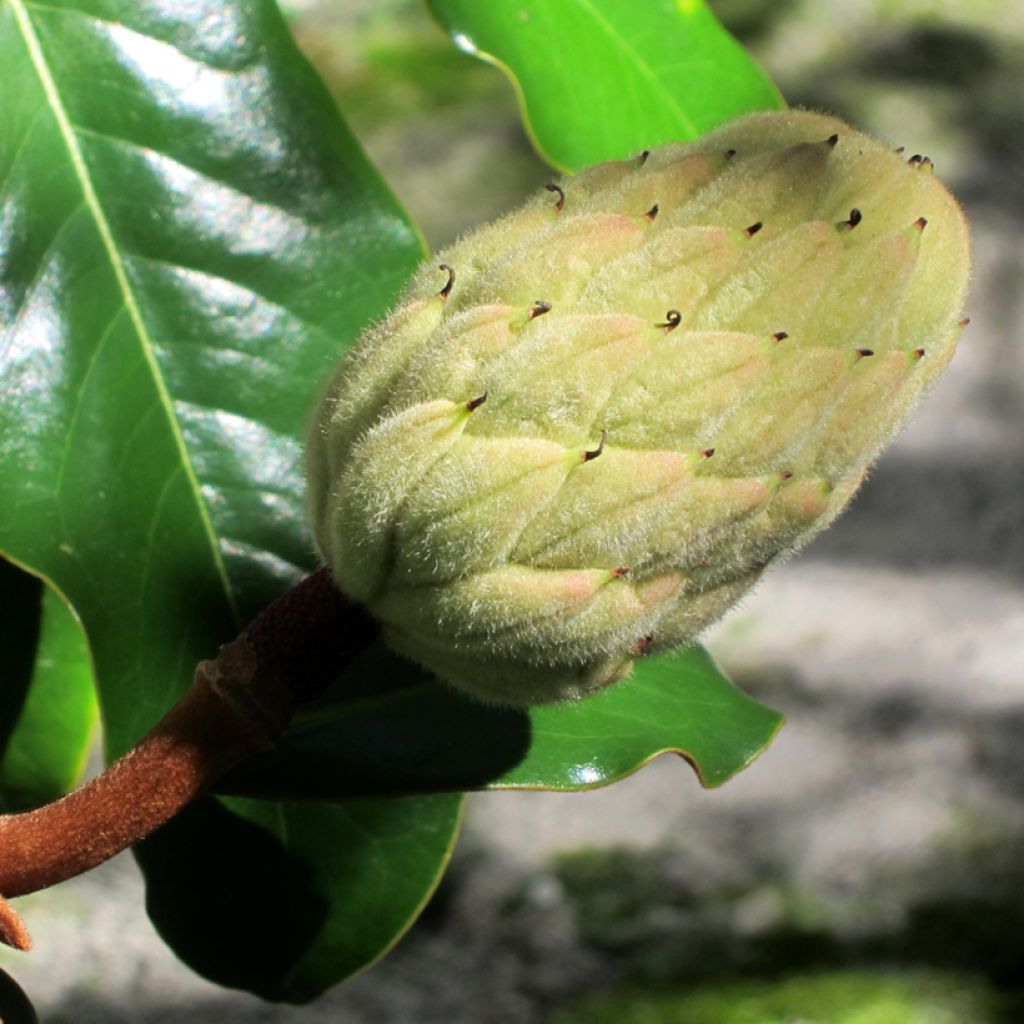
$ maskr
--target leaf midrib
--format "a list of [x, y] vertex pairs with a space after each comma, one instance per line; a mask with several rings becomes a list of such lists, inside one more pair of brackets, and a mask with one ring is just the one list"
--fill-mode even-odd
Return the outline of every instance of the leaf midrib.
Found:
[[646, 62], [631, 43], [609, 23], [602, 13], [594, 7], [590, 0], [575, 0], [577, 6], [591, 17], [595, 25], [606, 35], [616, 48], [623, 52], [641, 75], [645, 78], [655, 92], [661, 95], [667, 107], [677, 114], [685, 131], [694, 137], [699, 134], [697, 127], [672, 94], [658, 78], [651, 66]]
[[154, 346], [130, 282], [112, 230], [92, 181], [91, 174], [55, 80], [51, 73], [39, 39], [23, 0], [8, 0], [15, 21], [69, 156], [75, 176], [82, 190], [84, 202], [95, 224], [145, 360], [148, 366], [191, 492], [194, 499], [201, 526], [209, 542], [212, 560], [236, 625], [240, 628], [241, 620], [233, 591], [229, 581], [209, 511], [201, 496], [200, 486], [178, 421], [173, 409], [173, 402], [154, 352]]

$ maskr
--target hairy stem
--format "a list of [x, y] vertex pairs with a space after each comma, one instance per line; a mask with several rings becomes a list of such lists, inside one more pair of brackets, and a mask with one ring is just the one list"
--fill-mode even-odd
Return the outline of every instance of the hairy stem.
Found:
[[[33, 811], [0, 817], [0, 895], [14, 897], [42, 889], [93, 868], [151, 833], [246, 757], [276, 745], [298, 705], [320, 694], [375, 634], [373, 623], [338, 591], [325, 568], [296, 585], [261, 612], [238, 638], [223, 646], [213, 660], [199, 663], [188, 692], [138, 744], [105, 772], [62, 799]], [[19, 949], [29, 949], [32, 942], [22, 921], [6, 900], [0, 897], [0, 941]]]

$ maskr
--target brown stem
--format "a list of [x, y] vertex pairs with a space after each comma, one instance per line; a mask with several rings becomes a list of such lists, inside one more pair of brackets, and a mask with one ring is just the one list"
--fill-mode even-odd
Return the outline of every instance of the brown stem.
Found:
[[[0, 894], [13, 897], [42, 889], [95, 867], [152, 832], [247, 756], [275, 745], [299, 704], [318, 695], [375, 634], [375, 628], [359, 607], [347, 603], [324, 568], [294, 586], [260, 613], [239, 637], [222, 647], [214, 660], [199, 663], [190, 689], [138, 745], [94, 779], [62, 799], [33, 811], [0, 817]], [[29, 949], [32, 942], [18, 914], [0, 897], [0, 941], [19, 949]]]

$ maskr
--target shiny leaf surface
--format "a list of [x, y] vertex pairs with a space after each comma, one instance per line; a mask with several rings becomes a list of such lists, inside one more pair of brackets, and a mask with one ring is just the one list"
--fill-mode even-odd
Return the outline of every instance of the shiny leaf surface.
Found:
[[[117, 756], [150, 726], [187, 686], [194, 666], [313, 561], [302, 504], [301, 437], [318, 384], [365, 322], [384, 308], [421, 252], [415, 233], [357, 147], [269, 0], [198, 0], [185, 4], [128, 0], [69, 0], [41, 5], [9, 0], [0, 7], [0, 84], [4, 113], [0, 142], [0, 509], [0, 548], [65, 593], [83, 622], [95, 661], [108, 753]], [[294, 839], [309, 830], [351, 820], [341, 808], [290, 811], [288, 832], [266, 833], [280, 856], [300, 866], [308, 898], [335, 909], [344, 883], [331, 872], [333, 851]], [[344, 960], [310, 959], [319, 939], [287, 948], [278, 970], [304, 977], [302, 992], [328, 987], [356, 963], [372, 960], [408, 922], [412, 901], [395, 899], [378, 907], [376, 934]], [[153, 903], [176, 903], [194, 874], [225, 857], [243, 860], [247, 805], [227, 809], [229, 849], [212, 849], [186, 817], [177, 832], [189, 838], [188, 874], [179, 875], [155, 853], [145, 860]], [[227, 939], [241, 936], [241, 918], [229, 914], [219, 923], [224, 961], [202, 959], [203, 971], [216, 979], [228, 970]], [[421, 899], [443, 861], [437, 848], [422, 846]], [[168, 933], [183, 959], [199, 961], [201, 935]], [[426, 810], [423, 814], [451, 838], [451, 813]], [[327, 914], [318, 924], [320, 937], [337, 926]]]
[[0, 559], [0, 649], [3, 653], [3, 666], [0, 670], [0, 810], [17, 811], [55, 800], [73, 788], [82, 774], [96, 717], [96, 703], [88, 655], [78, 622], [57, 595], [33, 576]]
[[770, 79], [716, 19], [703, 0], [559, 0], [487, 0], [427, 0], [432, 12], [462, 50], [496, 65], [510, 78], [519, 98], [528, 130], [539, 154], [560, 170], [577, 170], [602, 160], [619, 159], [666, 142], [696, 138], [728, 119], [753, 110], [782, 108], [786, 105]]
[[545, 706], [526, 711], [475, 704], [425, 675], [420, 669], [382, 650], [372, 650], [356, 663], [324, 701], [302, 713], [277, 751], [252, 760], [223, 783], [229, 791], [336, 799], [452, 790], [524, 788], [568, 791], [589, 789], [612, 783], [633, 772], [661, 753], [673, 752], [687, 757], [705, 786], [719, 786], [755, 758], [771, 740], [781, 723], [780, 716], [744, 695], [724, 677], [704, 650], [695, 648], [637, 663], [635, 677], [581, 702]]

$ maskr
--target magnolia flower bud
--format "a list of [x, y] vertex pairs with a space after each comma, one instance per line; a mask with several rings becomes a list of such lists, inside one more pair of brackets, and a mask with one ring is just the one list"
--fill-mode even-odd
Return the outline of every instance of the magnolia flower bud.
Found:
[[964, 217], [925, 159], [905, 157], [830, 117], [792, 110], [745, 117], [696, 142], [666, 146], [634, 159], [597, 166], [549, 187], [515, 213], [460, 240], [417, 272], [396, 309], [346, 356], [319, 407], [309, 444], [310, 505], [316, 540], [340, 588], [379, 618], [390, 644], [462, 689], [487, 700], [522, 705], [579, 696], [628, 675], [634, 659], [689, 642], [756, 582], [766, 567], [808, 541], [842, 511], [877, 455], [954, 353], [969, 271], [969, 239]]

